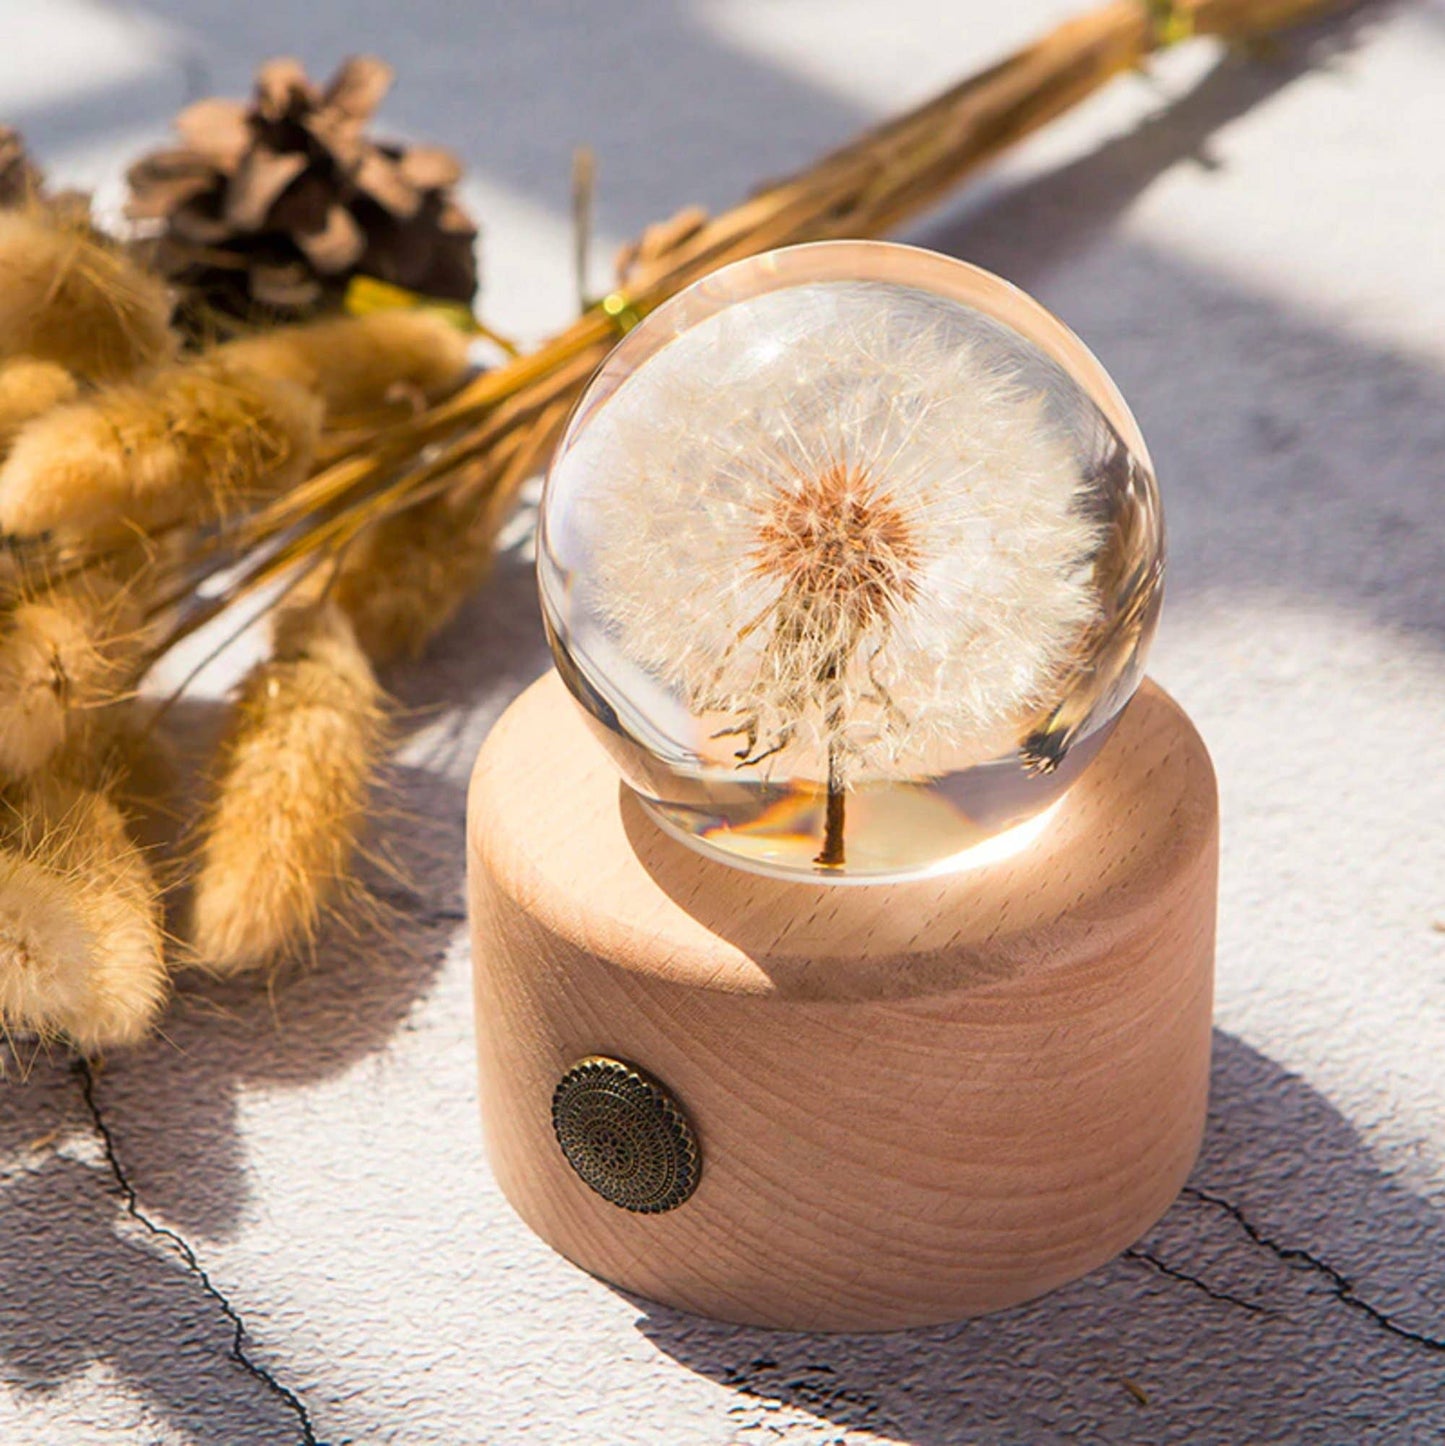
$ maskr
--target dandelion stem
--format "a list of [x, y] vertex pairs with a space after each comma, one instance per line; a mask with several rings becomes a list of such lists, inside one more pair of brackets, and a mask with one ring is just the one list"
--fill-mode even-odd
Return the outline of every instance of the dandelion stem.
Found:
[[838, 740], [829, 743], [827, 787], [823, 847], [813, 862], [831, 868], [843, 867], [845, 861], [844, 834], [845, 830], [846, 790], [841, 747]]
[[841, 868], [845, 863], [846, 771], [842, 732], [846, 719], [846, 706], [840, 683], [855, 642], [833, 655], [825, 667], [820, 680], [825, 685], [828, 702], [825, 720], [828, 735], [826, 799], [823, 846], [813, 862], [825, 868]]

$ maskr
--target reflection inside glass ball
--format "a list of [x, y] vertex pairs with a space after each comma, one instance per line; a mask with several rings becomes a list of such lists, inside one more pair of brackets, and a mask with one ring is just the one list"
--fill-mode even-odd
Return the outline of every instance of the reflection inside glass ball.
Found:
[[1163, 545], [1156, 487], [1135, 425], [1096, 363], [1060, 324], [1000, 280], [927, 252], [873, 243], [831, 243], [774, 253], [725, 268], [658, 310], [623, 340], [588, 388], [557, 454], [543, 496], [538, 568], [543, 608], [559, 669], [631, 785], [666, 828], [699, 847], [756, 869], [841, 881], [916, 874], [951, 866], [980, 842], [1048, 808], [1097, 751], [1138, 683], [1160, 603]]

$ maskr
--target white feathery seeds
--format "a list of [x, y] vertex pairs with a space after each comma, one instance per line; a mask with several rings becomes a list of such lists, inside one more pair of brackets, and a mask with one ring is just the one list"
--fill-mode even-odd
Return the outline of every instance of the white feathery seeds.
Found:
[[846, 760], [848, 782], [921, 776], [999, 755], [1017, 744], [1020, 722], [1051, 695], [1097, 609], [1090, 567], [1101, 537], [1073, 442], [1049, 413], [1043, 391], [982, 334], [940, 319], [936, 299], [893, 285], [825, 283], [770, 293], [729, 307], [678, 337], [636, 371], [578, 433], [568, 466], [586, 469], [565, 525], [587, 541], [590, 595], [613, 646], [718, 726], [742, 767], [819, 778], [828, 751]]

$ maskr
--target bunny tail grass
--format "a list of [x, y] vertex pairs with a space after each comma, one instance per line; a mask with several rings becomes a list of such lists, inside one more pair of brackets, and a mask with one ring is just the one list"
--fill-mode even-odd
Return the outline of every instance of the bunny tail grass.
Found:
[[93, 718], [99, 710], [126, 697], [144, 666], [148, 642], [161, 625], [147, 622], [139, 577], [122, 584], [96, 574], [84, 574], [20, 601], [0, 620], [0, 778], [23, 779], [46, 766], [83, 720]]
[[351, 621], [366, 655], [380, 664], [401, 656], [418, 657], [434, 634], [451, 620], [468, 594], [483, 581], [491, 567], [495, 528], [488, 514], [460, 508], [445, 494], [375, 524], [348, 549], [338, 564], [334, 596]]
[[74, 400], [79, 388], [71, 374], [58, 364], [29, 357], [16, 357], [0, 363], [0, 455], [7, 451], [17, 433], [28, 422], [57, 406]]
[[159, 890], [145, 857], [128, 836], [122, 813], [105, 793], [51, 777], [22, 791], [9, 805], [0, 852], [0, 1023], [8, 1034], [32, 1034], [43, 1040], [66, 1039], [85, 1053], [136, 1042], [149, 1031], [167, 996], [167, 979]]
[[192, 908], [191, 942], [197, 963], [224, 975], [263, 967], [296, 950], [313, 936], [325, 908], [343, 885], [362, 825], [371, 772], [383, 746], [381, 693], [349, 622], [333, 601], [284, 605], [273, 617], [273, 655], [254, 669], [241, 687], [231, 731], [221, 745], [214, 796], [202, 826]]
[[91, 229], [88, 218], [38, 205], [0, 213], [0, 358], [25, 355], [54, 363], [90, 381], [101, 383], [120, 380], [174, 356], [176, 341], [168, 326], [172, 303], [164, 285]]
[[469, 594], [485, 580], [491, 568], [498, 533], [520, 486], [542, 466], [564, 425], [570, 408], [559, 402], [543, 410], [528, 437], [517, 436], [498, 446], [493, 457], [476, 461], [455, 475], [453, 488], [373, 523], [337, 559], [332, 594], [349, 617], [365, 652], [376, 663], [402, 656], [419, 656], [434, 636], [452, 620]]
[[253, 500], [285, 490], [303, 477], [311, 462], [320, 426], [320, 402], [296, 385], [209, 357], [162, 369], [140, 381], [108, 388], [91, 397], [46, 413], [21, 430], [0, 472], [0, 530], [24, 536], [54, 531], [73, 538], [108, 536], [127, 527], [157, 529], [183, 519], [195, 523], [220, 517]]
[[459, 384], [467, 368], [468, 340], [451, 322], [431, 311], [381, 311], [363, 317], [342, 317], [283, 327], [222, 345], [217, 352], [229, 361], [271, 375], [286, 378], [322, 396], [329, 417], [341, 417], [368, 412], [384, 404], [396, 388], [411, 388], [431, 398]]

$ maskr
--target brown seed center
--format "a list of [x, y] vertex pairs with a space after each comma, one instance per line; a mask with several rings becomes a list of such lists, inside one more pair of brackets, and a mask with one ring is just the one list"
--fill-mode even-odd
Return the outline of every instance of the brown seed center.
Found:
[[780, 582], [792, 606], [829, 616], [851, 630], [862, 631], [913, 599], [917, 591], [916, 571], [922, 555], [905, 514], [872, 483], [863, 468], [839, 463], [818, 474], [801, 478], [797, 487], [776, 494], [764, 512], [751, 557], [756, 574]]

